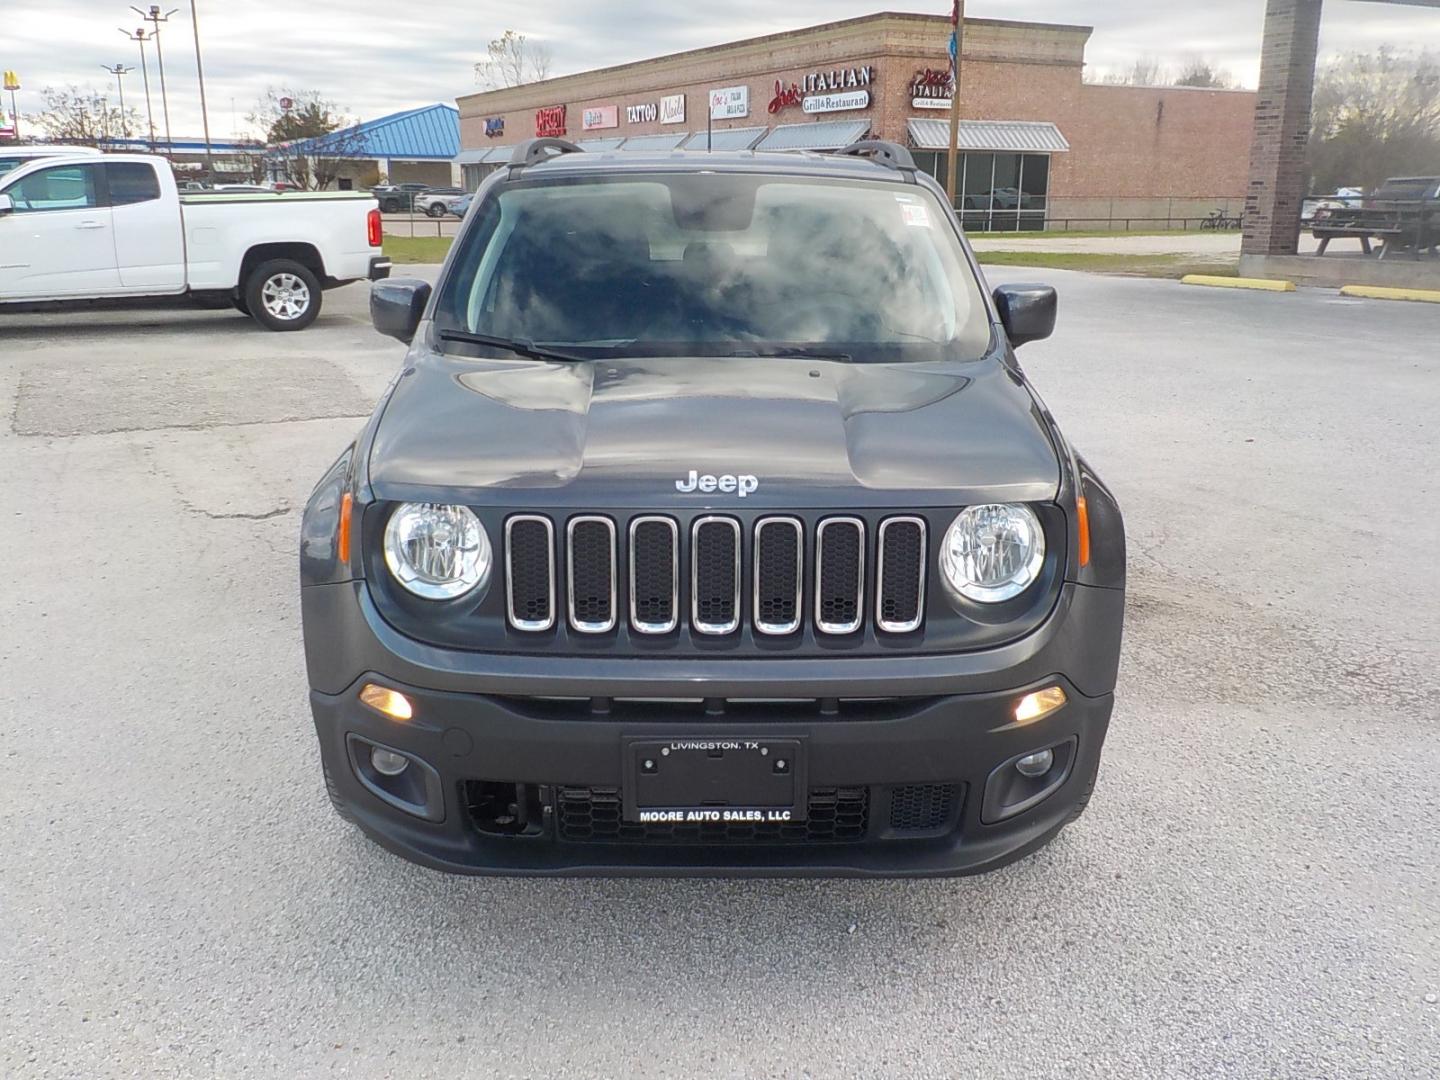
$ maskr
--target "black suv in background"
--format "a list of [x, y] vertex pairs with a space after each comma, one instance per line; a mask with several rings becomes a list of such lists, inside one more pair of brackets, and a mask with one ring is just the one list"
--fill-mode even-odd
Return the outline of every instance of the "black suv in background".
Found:
[[370, 189], [379, 201], [381, 211], [387, 213], [397, 213], [412, 209], [415, 197], [419, 194], [430, 190], [430, 185], [419, 183], [403, 183], [396, 185], [381, 185]]
[[943, 193], [900, 146], [866, 141], [837, 154], [589, 153], [558, 139], [529, 140], [480, 189], [436, 284], [392, 279], [371, 291], [375, 326], [411, 345], [402, 367], [369, 422], [319, 483], [304, 513], [300, 560], [306, 657], [325, 780], [335, 809], [389, 849], [431, 867], [466, 873], [674, 873], [948, 875], [991, 870], [1040, 847], [1080, 814], [1092, 793], [1113, 702], [1124, 606], [1125, 540], [1119, 507], [1026, 381], [1013, 349], [1052, 332], [1057, 298], [1047, 286], [1008, 285], [989, 292]]

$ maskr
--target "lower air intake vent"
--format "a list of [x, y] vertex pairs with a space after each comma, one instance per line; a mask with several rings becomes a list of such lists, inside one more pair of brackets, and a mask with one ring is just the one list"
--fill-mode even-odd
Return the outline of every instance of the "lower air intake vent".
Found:
[[639, 824], [622, 821], [622, 798], [619, 788], [593, 788], [559, 787], [554, 801], [559, 839], [572, 842], [690, 844], [845, 843], [863, 841], [868, 831], [868, 788], [812, 788], [808, 800], [808, 821], [800, 823]]
[[959, 787], [952, 785], [904, 785], [891, 788], [890, 829], [899, 832], [932, 831], [946, 825], [959, 801]]

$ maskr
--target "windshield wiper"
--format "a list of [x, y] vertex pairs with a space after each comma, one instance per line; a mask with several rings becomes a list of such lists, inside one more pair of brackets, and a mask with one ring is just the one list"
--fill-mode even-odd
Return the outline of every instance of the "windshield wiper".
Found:
[[752, 356], [766, 358], [801, 358], [850, 362], [854, 357], [848, 353], [821, 348], [799, 347], [783, 347], [770, 349], [760, 349], [752, 351], [738, 351], [730, 355], [737, 356]]
[[473, 332], [448, 329], [440, 329], [437, 335], [443, 340], [499, 348], [530, 359], [573, 363], [588, 362], [589, 358], [551, 349], [537, 345], [526, 339], [512, 338]]

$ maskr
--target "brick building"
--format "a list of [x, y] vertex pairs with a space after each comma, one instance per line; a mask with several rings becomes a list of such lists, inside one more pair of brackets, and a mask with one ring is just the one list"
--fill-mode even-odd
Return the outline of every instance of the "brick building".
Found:
[[[883, 13], [458, 98], [462, 164], [468, 187], [508, 156], [506, 148], [537, 134], [561, 134], [592, 149], [723, 149], [834, 149], [866, 134], [910, 145], [922, 166], [944, 180], [948, 117], [947, 44], [950, 20], [943, 16]], [[1047, 220], [1204, 217], [1219, 206], [1238, 214], [1246, 189], [1255, 95], [1251, 92], [1093, 85], [1082, 80], [1089, 27], [966, 18], [961, 73], [962, 204], [968, 229], [1040, 228]]]

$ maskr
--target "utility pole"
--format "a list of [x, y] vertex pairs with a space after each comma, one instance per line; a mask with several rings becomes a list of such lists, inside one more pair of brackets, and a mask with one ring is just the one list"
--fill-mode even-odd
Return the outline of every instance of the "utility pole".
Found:
[[136, 41], [139, 45], [144, 83], [149, 131], [149, 146], [152, 153], [156, 151], [156, 139], [152, 104], [148, 79], [148, 65], [146, 60], [144, 44], [147, 39], [146, 30], [142, 27], [137, 29], [132, 33], [123, 29], [119, 31], [131, 40]]
[[203, 131], [205, 142], [207, 171], [213, 181], [214, 170], [208, 118], [198, 24], [198, 15], [195, 0], [190, 0], [199, 89]]
[[118, 63], [113, 67], [102, 65], [102, 69], [116, 77], [121, 117], [122, 133], [125, 138], [129, 139], [128, 117], [126, 113], [123, 88], [123, 76], [133, 71], [133, 67], [127, 67], [122, 64]]
[[132, 7], [144, 20], [152, 23], [153, 27], [150, 36], [156, 50], [162, 97], [162, 108], [164, 117], [167, 152], [173, 158], [174, 148], [168, 109], [168, 99], [163, 62], [163, 55], [160, 38], [160, 23], [167, 21], [170, 15], [179, 9], [173, 9], [162, 14], [161, 9], [158, 5], [152, 5], [147, 12], [137, 7]]
[[954, 0], [952, 11], [952, 32], [949, 44], [951, 63], [951, 97], [947, 159], [946, 191], [951, 207], [955, 209], [958, 186], [957, 178], [960, 95], [961, 53], [963, 42], [963, 16], [964, 0]]

